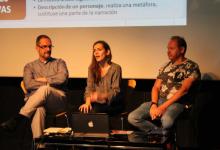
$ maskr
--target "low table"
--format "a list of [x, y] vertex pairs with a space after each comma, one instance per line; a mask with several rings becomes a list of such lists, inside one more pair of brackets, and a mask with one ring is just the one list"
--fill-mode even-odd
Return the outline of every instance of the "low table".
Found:
[[167, 136], [157, 135], [151, 135], [141, 132], [133, 132], [130, 134], [111, 134], [109, 138], [98, 138], [94, 137], [90, 138], [86, 137], [75, 137], [71, 134], [48, 135], [44, 135], [36, 141], [36, 143], [40, 143], [45, 145], [46, 147], [49, 146], [59, 147], [63, 146], [82, 147], [99, 147], [105, 149], [138, 149], [157, 150], [161, 150], [166, 149], [166, 145], [168, 141], [169, 138]]

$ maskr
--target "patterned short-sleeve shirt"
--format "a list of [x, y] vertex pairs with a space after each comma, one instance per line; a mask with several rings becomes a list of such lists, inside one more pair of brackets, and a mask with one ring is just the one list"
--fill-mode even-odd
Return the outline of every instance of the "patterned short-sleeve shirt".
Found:
[[169, 62], [159, 69], [159, 74], [157, 77], [157, 79], [161, 79], [162, 81], [161, 87], [159, 95], [160, 98], [167, 99], [171, 98], [179, 89], [181, 86], [184, 79], [189, 78], [195, 78], [196, 80], [201, 78], [201, 75], [199, 67], [196, 63], [188, 59], [187, 60], [182, 63], [183, 64], [175, 65], [171, 63], [173, 62]]

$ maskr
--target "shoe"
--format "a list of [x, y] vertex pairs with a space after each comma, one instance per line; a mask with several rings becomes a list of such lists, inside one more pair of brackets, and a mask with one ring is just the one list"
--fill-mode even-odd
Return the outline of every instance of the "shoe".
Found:
[[37, 147], [35, 148], [40, 149], [45, 149], [46, 148], [45, 144], [42, 144], [41, 143], [37, 144]]
[[0, 128], [5, 131], [9, 132], [13, 132], [17, 129], [16, 128], [20, 122], [24, 121], [25, 120], [29, 120], [27, 117], [20, 114], [19, 114], [14, 117], [0, 124]]

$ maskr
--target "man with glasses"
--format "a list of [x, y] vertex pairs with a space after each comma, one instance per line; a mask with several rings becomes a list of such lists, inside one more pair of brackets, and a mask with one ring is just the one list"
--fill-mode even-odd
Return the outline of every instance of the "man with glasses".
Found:
[[45, 124], [45, 117], [46, 113], [56, 114], [63, 111], [66, 105], [66, 94], [65, 94], [68, 77], [68, 70], [65, 62], [61, 59], [51, 58], [52, 46], [53, 48], [51, 38], [46, 35], [39, 35], [36, 39], [36, 49], [38, 53], [39, 58], [25, 65], [24, 70], [24, 74], [23, 79], [25, 87], [28, 93], [27, 93], [25, 98], [26, 102], [24, 106], [20, 110], [19, 114], [15, 117], [1, 124], [1, 128], [8, 131], [14, 131], [18, 125], [18, 123], [25, 119], [27, 120], [32, 119], [31, 127], [32, 127], [33, 138], [37, 138], [41, 136], [43, 132]]

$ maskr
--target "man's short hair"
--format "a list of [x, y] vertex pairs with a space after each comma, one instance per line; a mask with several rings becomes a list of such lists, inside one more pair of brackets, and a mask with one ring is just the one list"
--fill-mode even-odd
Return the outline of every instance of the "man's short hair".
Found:
[[175, 40], [176, 41], [179, 48], [184, 48], [184, 55], [185, 55], [187, 48], [187, 44], [184, 38], [180, 36], [172, 36], [170, 40]]
[[36, 39], [36, 44], [37, 46], [42, 38], [46, 38], [50, 40], [51, 41], [50, 37], [46, 35], [39, 35]]

